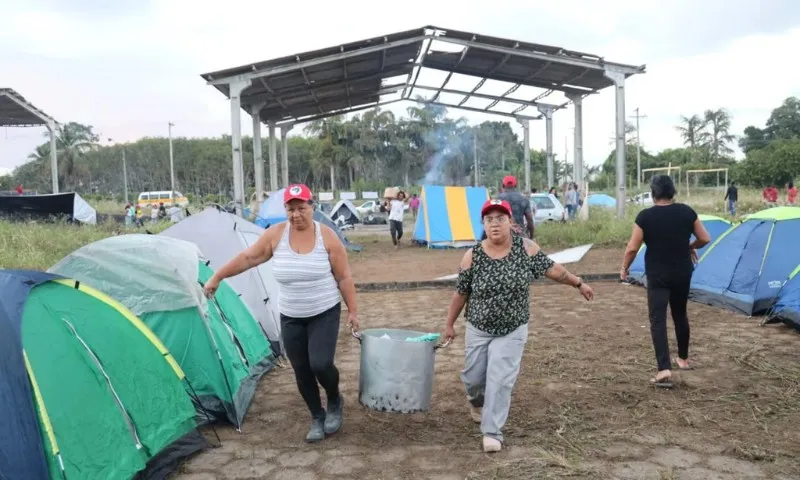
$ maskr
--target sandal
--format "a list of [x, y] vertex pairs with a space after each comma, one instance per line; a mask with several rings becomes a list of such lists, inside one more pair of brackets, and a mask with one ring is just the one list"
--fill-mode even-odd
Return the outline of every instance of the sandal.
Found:
[[672, 388], [674, 385], [672, 381], [671, 376], [668, 376], [661, 379], [654, 377], [650, 379], [650, 385], [654, 387], [663, 388]]

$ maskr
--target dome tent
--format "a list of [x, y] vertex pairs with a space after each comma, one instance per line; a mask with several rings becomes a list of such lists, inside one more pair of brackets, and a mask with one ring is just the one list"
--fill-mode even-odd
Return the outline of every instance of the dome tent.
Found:
[[[698, 216], [708, 232], [711, 238], [711, 243], [697, 250], [698, 257], [701, 257], [714, 241], [726, 232], [731, 227], [731, 223], [723, 218], [711, 215], [700, 214]], [[646, 245], [642, 245], [633, 262], [630, 268], [628, 282], [646, 286], [645, 257]], [[690, 241], [693, 241], [695, 237], [692, 235]]]
[[782, 322], [800, 331], [800, 263], [789, 276], [788, 279], [781, 288], [777, 296], [776, 301], [768, 313], [768, 317], [764, 323], [766, 324]]
[[257, 382], [261, 376], [274, 366], [274, 357], [262, 332], [247, 308], [226, 282], [222, 282], [213, 301], [206, 300], [201, 285], [211, 274], [198, 248], [193, 243], [158, 235], [133, 234], [110, 237], [87, 245], [69, 254], [48, 271], [91, 284], [127, 307], [142, 319], [174, 355], [199, 399], [198, 422], [225, 418], [239, 429], [254, 395]]
[[[214, 207], [210, 207], [187, 218], [158, 234], [194, 243], [210, 262], [209, 267], [220, 268], [248, 247], [256, 242], [263, 233], [264, 229], [236, 215]], [[267, 262], [226, 280], [228, 284], [241, 294], [241, 298], [248, 307], [261, 326], [270, 343], [272, 349], [277, 355], [282, 353], [280, 334], [280, 313], [278, 307], [279, 288], [272, 274], [271, 263]]]
[[0, 270], [0, 432], [0, 478], [51, 479], [73, 478], [98, 479], [163, 478], [176, 467], [180, 460], [208, 446], [206, 440], [196, 429], [195, 410], [184, 386], [184, 373], [166, 348], [144, 324], [122, 305], [83, 283], [46, 273]]
[[795, 247], [800, 234], [800, 207], [774, 207], [755, 213], [720, 236], [703, 254], [693, 274], [689, 298], [697, 302], [730, 309], [748, 315], [764, 314], [776, 301], [778, 293], [789, 275], [800, 262], [800, 248]]

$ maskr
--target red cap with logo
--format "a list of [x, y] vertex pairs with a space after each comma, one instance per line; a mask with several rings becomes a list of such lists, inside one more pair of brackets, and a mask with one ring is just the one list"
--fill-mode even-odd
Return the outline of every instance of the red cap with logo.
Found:
[[503, 178], [503, 186], [506, 187], [516, 187], [517, 185], [517, 181], [516, 177], [512, 175], [508, 175]]
[[506, 201], [497, 199], [490, 199], [485, 202], [482, 208], [481, 212], [481, 216], [485, 216], [489, 211], [493, 210], [497, 210], [507, 214], [507, 215], [511, 216], [512, 213], [510, 204]]
[[292, 184], [287, 187], [284, 192], [284, 203], [288, 203], [289, 201], [297, 199], [302, 200], [306, 202], [312, 200], [313, 196], [311, 191], [306, 185], [302, 184]]

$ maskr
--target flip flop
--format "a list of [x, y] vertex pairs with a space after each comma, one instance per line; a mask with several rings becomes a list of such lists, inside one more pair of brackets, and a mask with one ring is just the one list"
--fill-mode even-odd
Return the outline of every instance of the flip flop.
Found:
[[694, 370], [695, 368], [693, 365], [689, 365], [684, 367], [679, 365], [678, 364], [678, 369], [682, 371], [687, 371]]
[[650, 379], [650, 385], [654, 387], [668, 389], [673, 387], [674, 385], [670, 377], [667, 377], [663, 379], [659, 380], [655, 377]]

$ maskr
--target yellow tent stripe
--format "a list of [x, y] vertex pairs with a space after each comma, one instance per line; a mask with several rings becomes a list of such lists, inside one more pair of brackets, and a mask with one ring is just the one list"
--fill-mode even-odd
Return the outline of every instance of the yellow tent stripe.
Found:
[[130, 310], [120, 303], [107, 295], [97, 290], [82, 283], [76, 283], [76, 281], [71, 279], [57, 279], [52, 281], [68, 287], [73, 288], [78, 284], [78, 290], [91, 296], [99, 300], [115, 309], [141, 332], [157, 349], [166, 359], [178, 377], [182, 380], [185, 376], [184, 372], [165, 346], [155, 334], [135, 315]]
[[444, 186], [445, 199], [452, 240], [457, 241], [474, 240], [475, 234], [471, 222], [466, 193], [466, 188], [460, 187]]
[[60, 452], [49, 417], [45, 404], [34, 373], [26, 352], [23, 350], [25, 366], [34, 391], [35, 398], [41, 419], [45, 429], [53, 451], [53, 455], [58, 455]]

